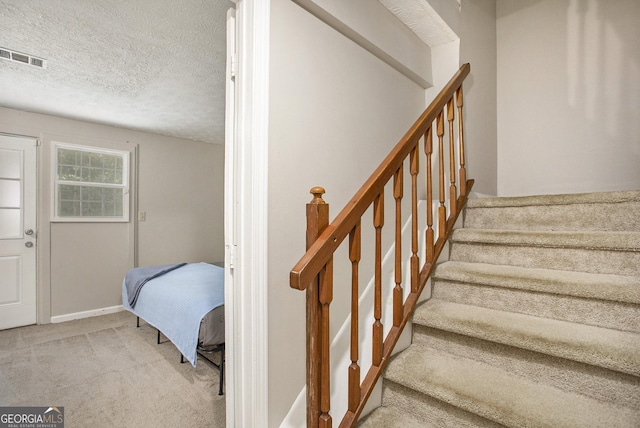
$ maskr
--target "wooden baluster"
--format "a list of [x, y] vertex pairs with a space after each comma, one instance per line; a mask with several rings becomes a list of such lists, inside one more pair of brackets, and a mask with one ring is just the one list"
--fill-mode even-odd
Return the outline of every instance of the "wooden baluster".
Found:
[[417, 292], [419, 284], [419, 267], [418, 244], [418, 214], [417, 207], [418, 203], [417, 190], [417, 177], [419, 170], [419, 154], [418, 144], [416, 144], [410, 153], [410, 166], [412, 199], [411, 206], [411, 225], [412, 229], [411, 236], [411, 248], [412, 254], [410, 259], [411, 277], [411, 288], [412, 292]]
[[[307, 290], [307, 427], [328, 428], [332, 426], [330, 379], [330, 306], [333, 299], [333, 254], [349, 234], [349, 256], [352, 266], [351, 334], [350, 354], [348, 410], [339, 426], [346, 427], [355, 426], [365, 406], [365, 400], [372, 392], [393, 349], [417, 302], [421, 274], [426, 281], [431, 273], [452, 225], [460, 212], [460, 203], [465, 202], [474, 180], [466, 180], [465, 147], [462, 114], [463, 107], [462, 82], [469, 72], [469, 64], [464, 64], [406, 135], [351, 200], [350, 206], [341, 212], [332, 225], [328, 225], [328, 206], [322, 199], [324, 188], [311, 189], [315, 199], [307, 206], [307, 252], [290, 272], [290, 284], [293, 289]], [[372, 366], [366, 368], [366, 374], [361, 373], [359, 354], [359, 268], [361, 257], [361, 217], [367, 209], [372, 209], [375, 232], [374, 315], [373, 325]], [[382, 228], [384, 224], [384, 192], [394, 175], [394, 198], [396, 202], [396, 215], [395, 244], [397, 248], [393, 292], [393, 324], [385, 341], [382, 320]], [[406, 303], [401, 304], [405, 293], [402, 270], [402, 247], [401, 226], [404, 172], [405, 155], [410, 157], [411, 207], [411, 291]], [[419, 166], [420, 135], [418, 130], [424, 130], [427, 178], [426, 183], [427, 204], [426, 257], [427, 263], [420, 269], [418, 247], [418, 193], [417, 178]], [[447, 217], [445, 156], [444, 137], [445, 107], [449, 126], [450, 178], [451, 213]], [[438, 151], [439, 201], [436, 214], [435, 201], [434, 151]], [[456, 119], [456, 106], [459, 123], [456, 137], [453, 123]], [[459, 153], [456, 157], [455, 138], [459, 139]], [[460, 182], [460, 198], [455, 185], [458, 178]], [[433, 133], [435, 126], [438, 140], [436, 148]], [[438, 237], [434, 236], [436, 223], [438, 227]], [[459, 170], [455, 172], [457, 160]]]
[[352, 282], [351, 305], [351, 331], [350, 354], [351, 364], [348, 370], [348, 386], [349, 390], [348, 405], [349, 411], [354, 412], [356, 411], [361, 399], [360, 368], [358, 364], [359, 354], [359, 290], [358, 268], [361, 257], [361, 223], [359, 220], [350, 233], [349, 238], [349, 257], [352, 264]]
[[374, 316], [375, 320], [373, 326], [372, 365], [378, 366], [382, 363], [383, 349], [383, 325], [380, 320], [382, 316], [382, 235], [382, 229], [384, 222], [384, 193], [382, 192], [375, 198], [374, 202], [373, 211], [375, 232], [375, 280], [374, 303]]
[[321, 309], [321, 340], [320, 395], [320, 407], [319, 428], [331, 428], [332, 424], [332, 419], [330, 415], [330, 396], [331, 392], [330, 387], [330, 304], [333, 298], [333, 258], [330, 259], [320, 272], [319, 288]]
[[456, 101], [458, 113], [458, 135], [459, 141], [460, 163], [459, 175], [460, 185], [460, 191], [461, 195], [467, 195], [467, 183], [465, 161], [465, 146], [464, 135], [463, 112], [462, 113], [463, 105], [463, 91], [461, 85], [456, 92]]
[[457, 212], [457, 199], [456, 176], [456, 167], [455, 145], [454, 122], [455, 117], [454, 102], [453, 96], [447, 103], [447, 118], [449, 126], [449, 149], [450, 171], [450, 216]]
[[441, 110], [436, 119], [437, 127], [438, 144], [439, 154], [438, 152], [439, 160], [439, 200], [440, 204], [438, 208], [438, 234], [439, 238], [444, 238], [446, 229], [446, 212], [445, 199], [444, 154], [444, 145], [443, 141], [444, 131], [444, 114]]
[[[307, 334], [307, 353], [306, 357], [307, 373], [307, 427], [319, 427], [320, 408], [321, 342], [320, 327], [321, 313], [319, 276], [306, 288]], [[322, 187], [313, 187], [310, 192], [315, 196], [306, 208], [307, 220], [306, 242], [307, 250], [313, 244], [328, 224], [329, 214], [329, 205], [321, 198], [325, 191]]]
[[401, 326], [403, 315], [403, 300], [402, 275], [402, 227], [401, 204], [403, 196], [403, 167], [401, 166], [396, 172], [394, 176], [394, 196], [396, 203], [396, 219], [395, 242], [395, 286], [393, 292], [393, 323], [395, 327]]
[[426, 263], [433, 263], [434, 251], [435, 251], [434, 244], [433, 215], [433, 200], [432, 165], [432, 153], [433, 149], [432, 140], [432, 127], [430, 126], [427, 130], [425, 136], [426, 171], [426, 181], [427, 203], [426, 211], [427, 217], [426, 244]]

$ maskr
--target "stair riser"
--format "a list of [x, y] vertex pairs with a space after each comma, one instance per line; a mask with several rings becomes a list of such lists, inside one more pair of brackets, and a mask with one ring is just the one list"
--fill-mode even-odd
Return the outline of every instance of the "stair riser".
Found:
[[636, 213], [640, 213], [640, 201], [631, 201], [631, 202], [608, 204], [586, 204], [525, 206], [513, 207], [477, 207], [465, 209], [464, 227], [478, 229], [537, 230], [594, 231], [633, 231], [640, 232], [640, 217]]
[[426, 344], [431, 349], [443, 351], [462, 357], [473, 359], [500, 368], [536, 382], [546, 384], [565, 391], [584, 395], [602, 401], [621, 405], [640, 410], [640, 378], [594, 366], [508, 346], [414, 324], [414, 344]]
[[543, 317], [640, 333], [640, 305], [602, 300], [589, 299], [578, 297], [499, 287], [448, 281], [434, 280], [433, 284], [432, 297], [447, 301]]
[[411, 415], [422, 422], [422, 427], [429, 426], [437, 427], [466, 428], [498, 428], [503, 426], [474, 414], [436, 399], [430, 396], [405, 387], [399, 384], [385, 379], [383, 385], [383, 406], [394, 406]]
[[451, 243], [450, 260], [501, 265], [505, 265], [573, 271], [625, 275], [640, 275], [640, 252], [628, 251], [618, 251], [598, 249], [566, 248], [556, 248], [525, 246], [508, 246], [482, 243], [458, 241]]

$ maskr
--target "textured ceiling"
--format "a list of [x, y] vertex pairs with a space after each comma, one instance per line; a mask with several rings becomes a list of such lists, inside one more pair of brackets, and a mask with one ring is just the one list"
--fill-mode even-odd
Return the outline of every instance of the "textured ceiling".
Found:
[[0, 106], [94, 122], [212, 143], [224, 143], [224, 111], [226, 42], [226, 11], [234, 5], [227, 0], [0, 0], [0, 47], [33, 55], [47, 60], [47, 68], [43, 69], [0, 59]]
[[[455, 40], [458, 38], [455, 33], [436, 12], [427, 1], [423, 0], [378, 0], [393, 13], [408, 27], [426, 44], [431, 47], [436, 47]], [[458, 6], [460, 5], [460, 0], [457, 0]]]

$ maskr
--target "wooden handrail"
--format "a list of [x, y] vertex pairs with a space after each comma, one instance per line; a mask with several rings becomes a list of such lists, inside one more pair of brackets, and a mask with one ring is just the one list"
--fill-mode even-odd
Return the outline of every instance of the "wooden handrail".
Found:
[[[314, 198], [307, 206], [307, 251], [290, 273], [290, 287], [307, 292], [307, 427], [332, 427], [330, 394], [330, 305], [333, 299], [333, 254], [348, 235], [349, 257], [352, 267], [351, 282], [351, 314], [350, 365], [348, 369], [348, 398], [347, 411], [340, 423], [340, 428], [354, 426], [386, 365], [403, 329], [407, 323], [430, 276], [472, 188], [473, 180], [467, 180], [466, 175], [462, 113], [463, 106], [462, 83], [471, 70], [469, 64], [464, 64], [335, 219], [329, 224], [329, 205], [321, 198], [325, 190], [319, 187], [311, 189]], [[359, 265], [362, 250], [361, 231], [361, 219], [366, 210], [373, 207], [374, 247], [374, 295], [371, 356], [372, 364], [361, 383], [359, 359]], [[384, 189], [392, 180], [395, 208], [395, 247], [392, 327], [385, 338], [383, 325], [382, 230], [385, 224]], [[407, 157], [409, 161], [411, 204], [411, 245], [409, 281], [410, 288], [403, 286], [402, 229], [403, 170]], [[419, 144], [424, 139], [424, 153], [426, 161], [426, 239], [424, 252], [419, 251], [418, 222], [418, 183], [420, 151]], [[432, 166], [434, 127], [437, 140], [438, 199], [437, 216], [437, 241], [435, 237], [433, 207], [433, 187]], [[445, 164], [448, 168], [449, 189], [445, 191]], [[448, 155], [445, 151], [445, 135], [448, 136]], [[425, 253], [424, 263], [420, 267], [420, 256]], [[456, 129], [458, 144], [458, 156], [456, 156]], [[458, 127], [453, 126], [457, 115]], [[459, 195], [456, 173], [459, 178]]]
[[418, 140], [429, 128], [447, 102], [461, 86], [464, 80], [471, 70], [468, 63], [463, 65], [399, 142], [334, 220], [323, 232], [290, 272], [290, 286], [295, 289], [304, 290], [347, 236], [377, 195], [381, 192], [385, 185], [400, 167], [413, 148], [417, 145]]

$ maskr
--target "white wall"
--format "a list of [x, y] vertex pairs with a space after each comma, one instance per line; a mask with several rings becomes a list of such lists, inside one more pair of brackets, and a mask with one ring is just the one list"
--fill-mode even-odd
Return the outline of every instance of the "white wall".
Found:
[[[368, 0], [351, 0], [346, 2], [342, 0], [292, 0], [297, 4], [306, 9], [311, 13], [403, 74], [425, 89], [432, 85], [430, 48], [406, 25], [392, 16], [392, 12], [380, 2]], [[384, 27], [384, 31], [379, 30]]]
[[42, 143], [38, 150], [39, 165], [38, 228], [38, 308], [39, 322], [48, 322], [51, 316], [57, 317], [121, 305], [121, 281], [133, 261], [133, 230], [136, 213], [132, 212], [131, 222], [122, 224], [50, 223], [50, 217], [50, 163], [51, 140], [92, 146], [128, 148], [138, 145], [138, 193], [139, 209], [146, 212], [146, 221], [138, 223], [138, 265], [164, 264], [173, 262], [220, 261], [224, 256], [223, 229], [223, 146], [203, 143], [4, 108], [0, 108], [0, 132], [38, 137]]
[[463, 85], [465, 109], [464, 113], [467, 169], [469, 178], [475, 179], [473, 191], [490, 195], [497, 195], [497, 172], [498, 168], [497, 145], [496, 54], [496, 0], [464, 0], [459, 4], [452, 0], [427, 0], [431, 6], [457, 35], [460, 39], [432, 48], [432, 56], [434, 87], [428, 92], [431, 100], [463, 63], [471, 63], [471, 72]]
[[473, 191], [493, 195], [497, 194], [498, 168], [496, 74], [496, 35], [495, 0], [462, 1], [461, 15], [460, 40], [460, 63], [471, 63], [471, 73], [465, 82], [464, 91], [466, 111], [465, 126], [466, 152], [469, 178], [475, 179]]
[[[305, 383], [305, 294], [289, 287], [289, 272], [305, 251], [305, 204], [312, 199], [308, 189], [319, 184], [327, 189], [325, 198], [331, 205], [331, 219], [337, 214], [403, 135], [425, 107], [423, 88], [307, 12], [288, 0], [273, 0], [271, 4], [269, 162], [269, 330], [269, 426], [279, 426]], [[336, 283], [331, 315], [339, 325], [346, 315], [344, 306], [349, 304], [344, 284]], [[338, 423], [342, 415], [334, 414], [334, 423]], [[387, 198], [387, 205], [393, 207], [393, 198]]]
[[498, 87], [498, 192], [500, 196], [638, 189], [640, 185], [640, 26], [640, 2], [633, 0], [590, 1], [584, 0], [529, 0], [523, 1], [497, 0]]

